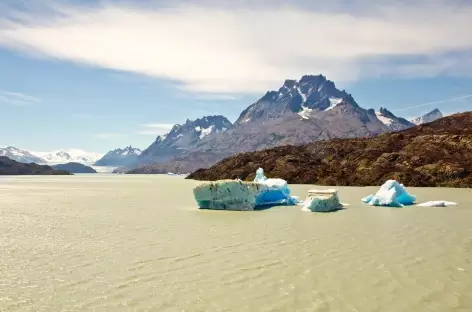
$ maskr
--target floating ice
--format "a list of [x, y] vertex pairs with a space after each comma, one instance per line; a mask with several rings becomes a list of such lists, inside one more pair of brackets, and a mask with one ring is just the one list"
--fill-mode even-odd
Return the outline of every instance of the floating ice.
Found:
[[427, 201], [429, 202], [422, 203], [417, 205], [417, 206], [426, 207], [442, 207], [455, 206], [458, 204], [454, 202], [444, 201]]
[[285, 180], [279, 179], [268, 179], [265, 177], [262, 169], [257, 169], [256, 176], [254, 182], [244, 182], [240, 180], [223, 180], [205, 183], [194, 188], [194, 196], [198, 206], [202, 209], [231, 210], [254, 210], [257, 206], [278, 205], [294, 205], [298, 202], [298, 198], [290, 195], [290, 190]]
[[377, 193], [368, 196], [362, 199], [363, 202], [367, 203], [372, 206], [379, 206], [402, 207], [405, 205], [411, 205], [415, 203], [416, 197], [408, 193], [403, 185], [394, 180], [389, 180], [380, 187]]
[[193, 190], [195, 199], [200, 209], [231, 210], [253, 210], [256, 203], [256, 198], [260, 191], [261, 185], [257, 183], [253, 183], [234, 180], [219, 180], [221, 181], [208, 182], [198, 186]]
[[342, 209], [342, 205], [339, 201], [339, 199], [337, 195], [337, 191], [333, 189], [327, 190], [312, 190], [308, 191], [308, 196], [302, 209], [303, 211], [324, 212], [329, 212], [338, 210]]
[[256, 172], [256, 176], [253, 182], [267, 186], [261, 188], [259, 193], [256, 198], [256, 206], [271, 205], [294, 205], [298, 202], [298, 198], [290, 195], [290, 190], [286, 181], [282, 179], [274, 178], [276, 179], [269, 179], [265, 177], [263, 169], [259, 168]]

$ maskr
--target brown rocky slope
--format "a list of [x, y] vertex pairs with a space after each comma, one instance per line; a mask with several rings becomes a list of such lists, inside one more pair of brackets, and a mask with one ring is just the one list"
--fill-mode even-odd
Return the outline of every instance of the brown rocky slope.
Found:
[[283, 146], [256, 152], [243, 153], [224, 159], [208, 169], [199, 169], [186, 178], [190, 179], [205, 180], [234, 179], [239, 178], [245, 180], [253, 179], [257, 168], [263, 167], [267, 176], [283, 178], [290, 183], [303, 184], [358, 186], [379, 185], [389, 179], [395, 179], [408, 186], [417, 186], [472, 187], [472, 111], [449, 116], [438, 120], [399, 132], [383, 134], [373, 138], [340, 139], [319, 141], [299, 146]]

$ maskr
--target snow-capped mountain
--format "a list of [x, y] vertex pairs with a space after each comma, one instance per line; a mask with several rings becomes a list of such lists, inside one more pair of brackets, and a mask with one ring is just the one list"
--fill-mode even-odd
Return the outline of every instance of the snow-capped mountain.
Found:
[[281, 88], [277, 91], [268, 91], [262, 98], [242, 112], [235, 124], [242, 125], [267, 120], [271, 120], [283, 118], [295, 113], [299, 115], [302, 119], [308, 120], [315, 113], [330, 111], [344, 102], [352, 105], [358, 107], [351, 95], [343, 91], [337, 89], [334, 83], [322, 75], [305, 75], [299, 80], [286, 80]]
[[95, 162], [95, 166], [123, 166], [134, 163], [137, 159], [141, 152], [140, 148], [133, 148], [131, 145], [122, 149], [120, 148], [114, 150], [107, 153], [101, 158]]
[[195, 125], [188, 122], [184, 125], [176, 125], [166, 137], [160, 137], [138, 158], [139, 165], [148, 169], [152, 167], [155, 172], [187, 172], [210, 165], [226, 157], [237, 153], [255, 151], [283, 145], [298, 145], [320, 140], [327, 140], [335, 138], [347, 138], [375, 136], [382, 133], [402, 130], [414, 126], [412, 122], [396, 116], [383, 107], [378, 111], [361, 107], [350, 94], [337, 88], [335, 84], [322, 75], [306, 75], [297, 80], [286, 80], [278, 90], [268, 91], [258, 100], [243, 110], [234, 124], [225, 131], [212, 131], [208, 134]]
[[393, 131], [400, 131], [415, 126], [415, 124], [401, 117], [397, 117], [391, 112], [385, 108], [380, 108], [380, 109], [376, 114], [377, 118], [385, 125], [391, 129]]
[[45, 163], [52, 164], [58, 164], [62, 163], [75, 162], [85, 164], [93, 164], [102, 157], [102, 154], [91, 152], [84, 151], [79, 149], [70, 149], [66, 150], [59, 150], [51, 152], [30, 152], [33, 154], [43, 159]]
[[223, 132], [232, 127], [232, 123], [225, 117], [220, 115], [208, 116], [194, 120], [188, 120], [182, 125], [178, 124], [174, 125], [170, 132], [162, 136], [158, 136], [154, 142], [139, 156], [139, 162], [144, 163], [149, 161], [162, 160], [179, 154], [183, 151], [193, 148], [209, 136]]
[[412, 123], [416, 125], [420, 125], [420, 124], [432, 122], [443, 117], [443, 115], [440, 110], [436, 108], [430, 112], [422, 116], [415, 119], [411, 120]]
[[4, 148], [0, 148], [0, 156], [5, 156], [9, 158], [18, 162], [27, 163], [42, 163], [46, 162], [45, 160], [38, 156], [33, 154], [30, 152], [12, 146], [8, 146]]

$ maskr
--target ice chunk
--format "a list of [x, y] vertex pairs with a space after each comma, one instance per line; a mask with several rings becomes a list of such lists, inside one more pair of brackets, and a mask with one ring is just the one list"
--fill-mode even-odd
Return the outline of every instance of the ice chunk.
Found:
[[442, 207], [455, 206], [458, 204], [454, 202], [444, 201], [427, 201], [429, 202], [422, 203], [417, 205], [417, 206], [426, 207]]
[[256, 196], [260, 193], [261, 185], [257, 183], [246, 182], [233, 180], [220, 180], [222, 181], [209, 182], [198, 186], [193, 190], [195, 199], [200, 209], [231, 210], [253, 210], [256, 205]]
[[405, 205], [411, 205], [415, 203], [416, 197], [408, 193], [403, 185], [394, 180], [389, 180], [380, 187], [377, 193], [368, 196], [362, 199], [363, 202], [367, 203], [372, 206], [379, 206], [402, 207]]
[[258, 168], [256, 171], [256, 176], [254, 180], [254, 182], [263, 182], [267, 180], [267, 179], [264, 174], [264, 172], [262, 168]]
[[337, 195], [337, 191], [333, 189], [329, 189], [327, 190], [312, 190], [308, 191], [308, 195], [306, 201], [305, 199], [305, 204], [302, 210], [304, 211], [323, 212], [329, 212], [338, 210], [342, 209], [342, 205], [339, 201], [339, 199]]
[[259, 193], [256, 198], [256, 206], [271, 205], [294, 205], [298, 202], [298, 198], [290, 196], [290, 190], [286, 181], [282, 179], [274, 178], [276, 179], [269, 179], [265, 177], [263, 169], [259, 168], [256, 172], [256, 176], [253, 182], [261, 184], [266, 186], [261, 188]]
[[224, 180], [212, 182], [208, 182], [198, 186], [194, 190], [194, 196], [198, 206], [202, 209], [233, 210], [254, 210], [257, 206], [278, 205], [294, 205], [299, 202], [298, 198], [290, 195], [290, 190], [286, 181], [282, 179], [267, 179], [262, 169], [257, 169], [256, 176], [254, 182], [244, 182], [240, 180]]

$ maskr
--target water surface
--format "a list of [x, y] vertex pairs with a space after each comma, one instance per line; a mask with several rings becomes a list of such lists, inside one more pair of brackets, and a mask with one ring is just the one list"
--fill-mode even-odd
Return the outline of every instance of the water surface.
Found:
[[[301, 212], [299, 207], [280, 207], [254, 212], [202, 211], [197, 209], [191, 191], [198, 182], [166, 176], [98, 175], [77, 175], [57, 177], [0, 177], [0, 311], [334, 311], [439, 311], [472, 311], [472, 191], [465, 189], [409, 189], [421, 202], [432, 200], [450, 200], [458, 202], [460, 206], [443, 208], [411, 207], [402, 209], [371, 207], [361, 204], [360, 199], [373, 192], [376, 188], [338, 188], [341, 201], [351, 204], [347, 209], [327, 214]], [[294, 194], [304, 198], [307, 191], [314, 186], [291, 186]]]

